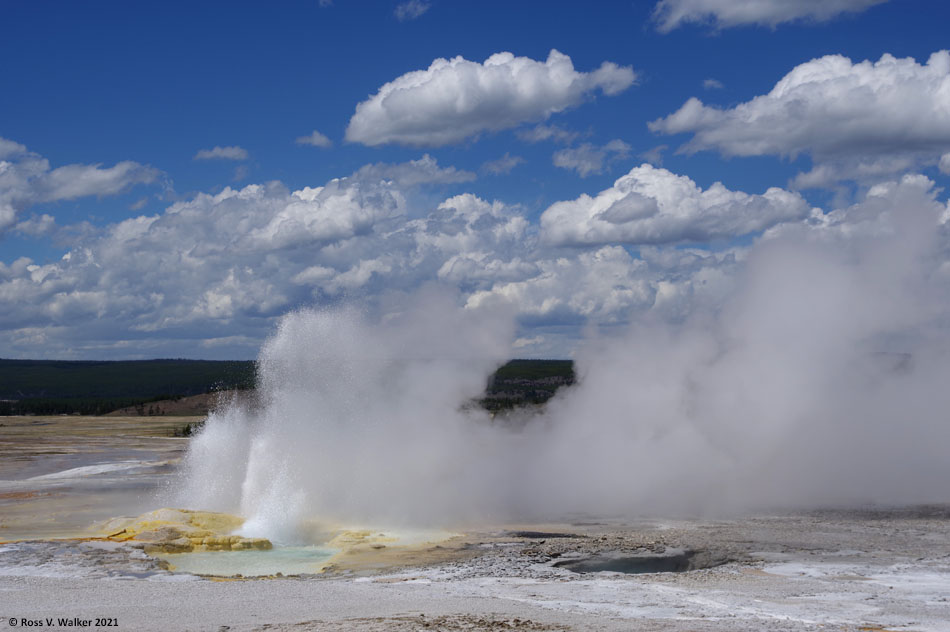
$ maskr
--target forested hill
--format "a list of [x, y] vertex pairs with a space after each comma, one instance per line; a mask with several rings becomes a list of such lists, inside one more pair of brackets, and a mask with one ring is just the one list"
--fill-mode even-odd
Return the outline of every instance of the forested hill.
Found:
[[[10, 360], [0, 359], [0, 415], [21, 414], [71, 414], [99, 415], [123, 408], [139, 407], [143, 404], [222, 390], [254, 388], [255, 368], [253, 361], [214, 361], [173, 359], [134, 361], [86, 361]], [[493, 411], [526, 405], [542, 404], [560, 387], [574, 382], [573, 365], [570, 360], [513, 360], [500, 368], [489, 379], [481, 406]]]
[[109, 411], [146, 402], [194, 395], [217, 390], [253, 388], [255, 371], [253, 361], [218, 361], [167, 359], [136, 361], [0, 360], [0, 414], [59, 414], [64, 413], [103, 414]]
[[569, 360], [516, 360], [510, 361], [498, 369], [489, 379], [484, 396], [479, 402], [483, 408], [492, 412], [497, 412], [509, 409], [542, 404], [552, 397], [559, 388], [573, 384], [575, 380], [573, 362]]
[[0, 399], [16, 399], [46, 397], [150, 397], [162, 394], [181, 396], [198, 394], [221, 388], [251, 388], [254, 384], [254, 363], [250, 361], [218, 361], [167, 359], [136, 361], [88, 361], [16, 360], [0, 359]]

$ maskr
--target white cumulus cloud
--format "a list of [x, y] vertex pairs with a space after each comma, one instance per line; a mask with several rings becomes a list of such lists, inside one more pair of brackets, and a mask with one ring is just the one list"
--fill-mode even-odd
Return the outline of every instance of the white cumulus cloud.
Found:
[[644, 164], [618, 179], [611, 188], [602, 191], [594, 197], [585, 194], [574, 200], [557, 202], [544, 211], [540, 219], [542, 240], [549, 244], [559, 246], [610, 244], [659, 244], [689, 241], [700, 242], [761, 231], [779, 223], [802, 219], [810, 214], [811, 208], [799, 194], [772, 187], [761, 196], [730, 190], [717, 182], [704, 191], [686, 176], [679, 176], [667, 170]]
[[655, 6], [653, 17], [660, 32], [666, 33], [686, 23], [712, 24], [716, 29], [746, 25], [759, 25], [773, 28], [782, 23], [801, 21], [825, 22], [847, 12], [860, 12], [889, 0], [660, 0]]
[[375, 181], [385, 180], [392, 181], [399, 186], [405, 188], [428, 184], [447, 184], [467, 182], [476, 179], [476, 175], [468, 171], [458, 169], [453, 166], [445, 167], [440, 167], [435, 159], [428, 154], [424, 154], [420, 159], [397, 164], [379, 163], [365, 165], [353, 174], [354, 178], [367, 181]]
[[654, 303], [654, 290], [646, 275], [647, 264], [634, 260], [622, 247], [606, 246], [599, 249], [581, 252], [575, 257], [543, 258], [536, 263], [538, 273], [521, 280], [495, 283], [490, 289], [473, 292], [468, 299], [467, 306], [474, 308], [504, 300], [517, 306], [522, 317], [533, 321], [558, 323], [573, 322], [617, 322], [633, 311], [648, 309]]
[[246, 149], [236, 146], [216, 146], [211, 149], [203, 149], [198, 151], [193, 159], [196, 160], [229, 160], [240, 161], [247, 160], [249, 155]]
[[410, 0], [399, 4], [394, 10], [394, 14], [399, 21], [407, 21], [416, 19], [428, 11], [431, 7], [430, 3], [419, 0]]
[[[71, 164], [52, 169], [48, 161], [20, 144], [0, 138], [0, 153], [5, 159], [0, 160], [0, 234], [15, 224], [20, 213], [36, 204], [94, 196], [109, 196], [121, 193], [136, 185], [154, 182], [160, 175], [159, 170], [131, 161], [122, 161], [111, 167], [103, 167], [98, 164]], [[33, 234], [34, 227], [28, 220], [22, 232]]]
[[27, 152], [27, 148], [22, 144], [0, 137], [0, 159], [4, 159], [25, 153]]
[[552, 162], [557, 167], [574, 170], [582, 177], [602, 173], [606, 163], [626, 158], [630, 154], [631, 146], [619, 139], [615, 139], [602, 146], [598, 146], [588, 143], [575, 147], [562, 149], [555, 152], [552, 157]]
[[950, 152], [942, 155], [939, 162], [939, 170], [946, 175], [950, 175]]
[[555, 125], [549, 125], [539, 124], [528, 129], [517, 132], [517, 137], [526, 142], [535, 143], [549, 140], [560, 143], [569, 144], [578, 138], [580, 134], [576, 132], [564, 129]]
[[407, 73], [382, 86], [377, 93], [358, 105], [345, 133], [346, 140], [374, 146], [389, 143], [423, 146], [440, 146], [458, 142], [481, 133], [512, 128], [526, 122], [545, 120], [554, 113], [576, 106], [598, 90], [607, 95], [616, 95], [630, 87], [636, 79], [633, 69], [606, 62], [593, 72], [577, 72], [567, 56], [553, 49], [545, 62], [502, 52], [491, 56], [483, 64], [459, 58], [434, 60], [428, 69]]
[[19, 222], [13, 229], [17, 232], [34, 237], [39, 237], [51, 234], [55, 228], [55, 218], [48, 214], [44, 213], [38, 216], [34, 215], [27, 220]]
[[315, 129], [311, 134], [298, 137], [295, 142], [298, 144], [324, 148], [328, 148], [333, 145], [332, 141], [326, 136]]
[[888, 161], [897, 169], [923, 164], [935, 164], [941, 155], [950, 150], [950, 52], [940, 51], [931, 55], [926, 64], [919, 64], [912, 58], [899, 59], [885, 53], [878, 62], [865, 61], [856, 63], [841, 55], [829, 55], [799, 65], [779, 81], [769, 93], [727, 109], [704, 105], [699, 99], [691, 98], [676, 112], [649, 124], [650, 130], [669, 134], [692, 133], [693, 137], [679, 151], [690, 153], [713, 148], [727, 156], [781, 155], [794, 158], [800, 154], [809, 154], [815, 162], [828, 165], [821, 172], [804, 176], [806, 182], [825, 182], [830, 177], [860, 177], [862, 173], [880, 175], [888, 171]]
[[503, 156], [495, 160], [487, 161], [481, 166], [481, 170], [496, 175], [501, 175], [509, 173], [517, 166], [525, 162], [523, 158], [519, 156], [513, 156], [507, 151]]

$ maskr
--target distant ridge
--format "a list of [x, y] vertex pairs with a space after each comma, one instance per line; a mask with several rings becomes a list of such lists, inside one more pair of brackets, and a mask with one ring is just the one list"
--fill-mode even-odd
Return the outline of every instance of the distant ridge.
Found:
[[253, 391], [243, 391], [230, 390], [202, 394], [173, 399], [167, 399], [144, 402], [135, 405], [117, 409], [107, 413], [105, 416], [205, 416], [213, 410], [229, 402], [236, 400], [248, 402], [253, 402]]

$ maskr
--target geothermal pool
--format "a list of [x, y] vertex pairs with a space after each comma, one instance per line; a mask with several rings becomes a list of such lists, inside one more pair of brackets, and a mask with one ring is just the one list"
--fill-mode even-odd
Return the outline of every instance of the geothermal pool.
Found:
[[[30, 541], [34, 543], [20, 551], [53, 559], [64, 556], [61, 543], [46, 549], [36, 541], [75, 541], [140, 544], [146, 540], [130, 536], [132, 526], [145, 515], [152, 531], [176, 527], [183, 515], [172, 510], [160, 510], [175, 491], [177, 469], [189, 440], [171, 436], [175, 430], [196, 419], [189, 418], [56, 416], [3, 418], [0, 439], [0, 542]], [[446, 541], [455, 535], [446, 531], [379, 527], [369, 530], [355, 526], [310, 522], [289, 541], [268, 541], [266, 550], [250, 546], [245, 550], [201, 550], [178, 552], [165, 535], [150, 539], [143, 549], [158, 562], [153, 568], [187, 574], [250, 577], [319, 574], [344, 550], [355, 556], [364, 551], [377, 552], [385, 548], [418, 546], [429, 541]], [[216, 521], [197, 511], [195, 519], [219, 538], [240, 538], [242, 519], [231, 515]], [[0, 556], [0, 574], [14, 570], [3, 563], [31, 564], [29, 555], [11, 555], [18, 550], [15, 544], [7, 544], [7, 556]], [[108, 548], [88, 548], [87, 553], [113, 550]], [[68, 574], [67, 566], [59, 565], [57, 572]]]
[[281, 575], [302, 575], [319, 573], [323, 568], [340, 549], [322, 546], [287, 546], [266, 550], [197, 552], [176, 554], [160, 554], [159, 557], [170, 564], [171, 569], [178, 572], [202, 575], [257, 577], [265, 577]]

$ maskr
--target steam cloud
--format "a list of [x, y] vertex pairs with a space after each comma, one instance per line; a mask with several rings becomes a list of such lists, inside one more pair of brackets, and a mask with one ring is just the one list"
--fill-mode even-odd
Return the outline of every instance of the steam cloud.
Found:
[[946, 207], [937, 202], [932, 182], [921, 176], [874, 187], [859, 205], [768, 231], [752, 248], [729, 293], [714, 305], [696, 305], [684, 321], [640, 320], [620, 337], [591, 335], [576, 355], [579, 384], [561, 391], [542, 414], [513, 424], [490, 420], [482, 410], [459, 405], [482, 392], [487, 375], [510, 355], [514, 324], [505, 308], [460, 309], [454, 297], [432, 290], [397, 303], [380, 319], [347, 310], [298, 312], [287, 316], [259, 356], [263, 404], [253, 411], [236, 404], [212, 416], [186, 455], [178, 501], [191, 507], [237, 512], [249, 518], [245, 532], [292, 540], [299, 521], [312, 516], [349, 521], [404, 522], [429, 525], [563, 517], [572, 512], [642, 514], [662, 512], [695, 513], [835, 504], [947, 501], [950, 476], [950, 387]]

